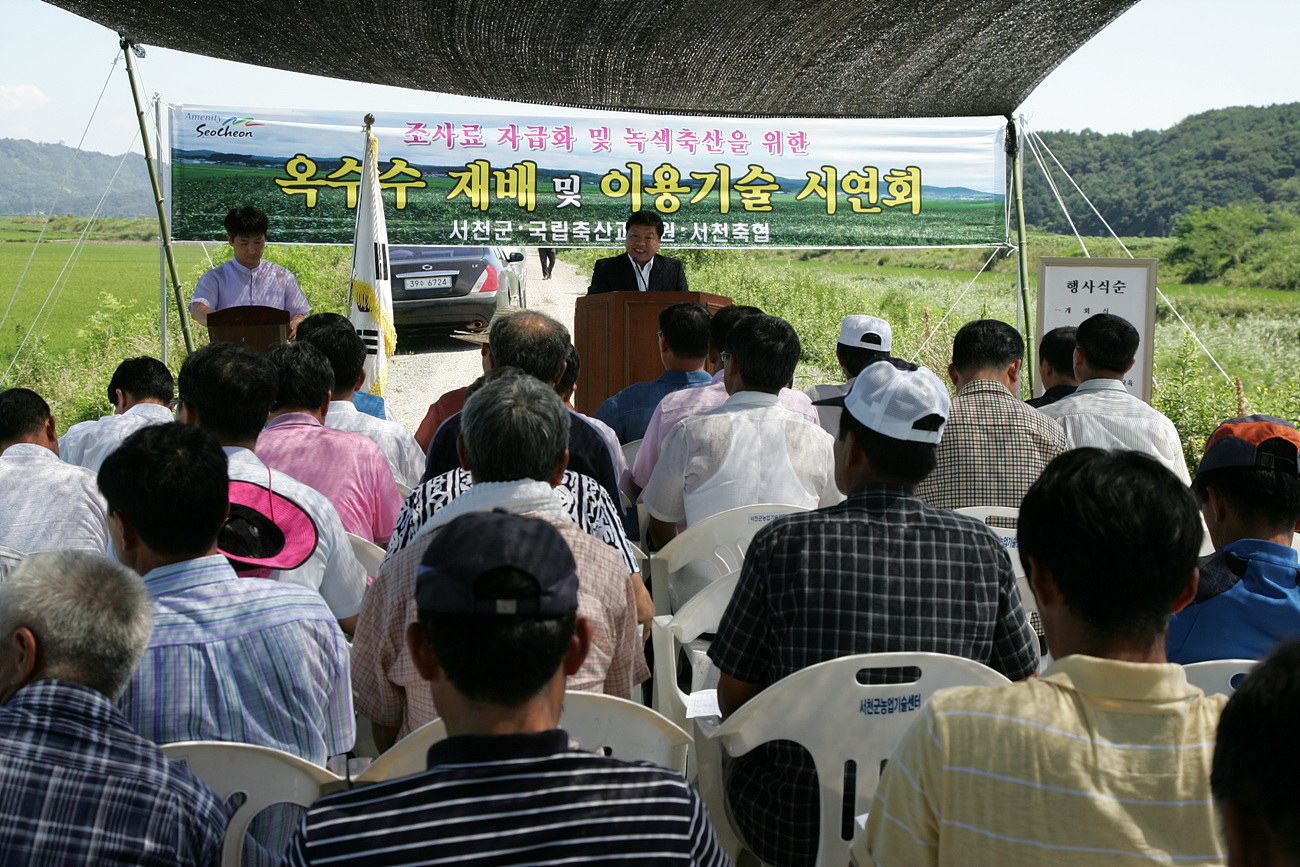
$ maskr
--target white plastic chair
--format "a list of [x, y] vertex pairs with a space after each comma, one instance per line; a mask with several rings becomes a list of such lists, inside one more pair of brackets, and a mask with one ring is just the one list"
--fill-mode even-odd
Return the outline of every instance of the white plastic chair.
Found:
[[1293, 534], [1293, 543], [1292, 547], [1297, 550], [1300, 550], [1300, 532], [1298, 532]]
[[399, 481], [395, 483], [404, 502], [409, 496], [412, 489], [408, 486]]
[[[1016, 579], [1026, 617], [1030, 619], [1037, 633], [1041, 634], [1041, 617], [1038, 611], [1035, 597], [1019, 556], [1017, 530], [989, 525], [990, 529], [997, 535], [1007, 550]], [[1018, 509], [988, 506], [989, 507], [964, 507], [953, 511], [974, 517], [988, 525], [990, 518], [1011, 519], [1018, 519]]]
[[759, 504], [726, 511], [710, 517], [687, 529], [650, 557], [651, 594], [655, 602], [657, 616], [671, 614], [675, 606], [683, 605], [693, 594], [690, 587], [678, 588], [684, 584], [696, 585], [695, 590], [740, 568], [747, 548], [754, 535], [766, 524], [782, 515], [809, 510], [803, 507], [781, 504]]
[[1200, 688], [1207, 695], [1222, 694], [1231, 696], [1239, 686], [1241, 682], [1259, 662], [1255, 660], [1235, 659], [1205, 661], [1183, 665], [1188, 682]]
[[244, 795], [245, 801], [230, 817], [223, 842], [221, 860], [222, 867], [239, 867], [242, 861], [245, 836], [251, 821], [264, 809], [275, 804], [286, 803], [307, 807], [324, 795], [347, 788], [347, 780], [294, 755], [272, 748], [239, 743], [199, 741], [187, 741], [163, 745], [161, 749], [165, 755], [184, 764], [226, 804], [236, 793]]
[[634, 464], [636, 455], [643, 441], [641, 438], [624, 444], [621, 447], [624, 456], [628, 466], [630, 467]]
[[[628, 760], [644, 760], [684, 774], [691, 737], [686, 731], [651, 709], [625, 699], [596, 693], [567, 691], [560, 724], [585, 750], [594, 751], [604, 748], [613, 757]], [[426, 771], [428, 748], [447, 736], [444, 721], [435, 719], [409, 734], [352, 779], [352, 785], [359, 786], [394, 779]]]
[[[763, 743], [781, 739], [800, 743], [813, 757], [821, 790], [820, 835], [817, 864], [841, 867], [848, 862], [853, 827], [844, 832], [844, 817], [867, 812], [877, 787], [882, 763], [890, 757], [906, 728], [919, 717], [924, 704], [936, 690], [959, 686], [990, 686], [1010, 683], [1003, 675], [975, 661], [937, 653], [882, 653], [842, 657], [805, 668], [769, 686], [720, 724], [718, 717], [694, 718], [699, 788], [722, 844], [735, 861], [744, 844], [732, 821], [722, 774], [722, 755], [742, 756]], [[858, 681], [861, 670], [906, 667], [918, 668], [921, 676], [911, 683], [866, 686]], [[847, 762], [856, 763], [853, 797], [846, 807], [844, 783]]]
[[378, 576], [379, 568], [383, 561], [386, 553], [384, 549], [372, 542], [354, 534], [346, 533], [352, 548], [353, 554], [366, 570], [366, 574], [372, 578]]
[[[739, 573], [739, 569], [718, 580], [689, 600], [674, 616], [664, 615], [654, 617], [650, 628], [654, 663], [654, 709], [683, 729], [688, 725], [686, 713], [688, 695], [679, 688], [677, 680], [677, 652], [704, 633], [715, 632], [738, 583]], [[704, 653], [690, 654], [692, 669], [691, 692], [705, 688], [713, 665]]]

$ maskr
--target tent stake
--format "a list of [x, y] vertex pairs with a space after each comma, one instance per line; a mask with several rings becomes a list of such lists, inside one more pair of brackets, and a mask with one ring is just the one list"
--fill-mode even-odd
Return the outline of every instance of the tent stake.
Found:
[[161, 189], [150, 147], [150, 142], [143, 110], [139, 97], [132, 58], [132, 44], [128, 38], [119, 34], [121, 47], [125, 57], [127, 70], [143, 144], [144, 156], [154, 195], [160, 228], [160, 236], [165, 255], [186, 348], [187, 355], [194, 350], [193, 341], [182, 296], [174, 258]]

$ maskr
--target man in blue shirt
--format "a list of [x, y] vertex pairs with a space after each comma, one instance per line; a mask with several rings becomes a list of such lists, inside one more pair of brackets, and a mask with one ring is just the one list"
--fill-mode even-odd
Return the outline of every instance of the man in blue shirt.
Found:
[[139, 577], [125, 567], [90, 552], [63, 550], [32, 554], [0, 584], [0, 711], [0, 861], [5, 864], [218, 865], [226, 824], [225, 810], [218, 798], [200, 781], [131, 728], [113, 702], [135, 670], [152, 632], [151, 599]]
[[660, 357], [666, 372], [654, 381], [634, 383], [604, 401], [594, 417], [610, 427], [624, 444], [643, 438], [651, 416], [661, 399], [673, 391], [710, 384], [712, 377], [704, 368], [709, 349], [709, 332], [710, 314], [703, 305], [693, 302], [682, 302], [663, 309], [658, 313]]
[[1203, 502], [1202, 511], [1216, 552], [1202, 564], [1195, 602], [1171, 618], [1166, 652], [1170, 661], [1183, 664], [1214, 659], [1264, 659], [1282, 639], [1300, 637], [1300, 557], [1291, 544], [1300, 514], [1300, 433], [1282, 419], [1261, 415], [1225, 420], [1210, 438], [1193, 483]]

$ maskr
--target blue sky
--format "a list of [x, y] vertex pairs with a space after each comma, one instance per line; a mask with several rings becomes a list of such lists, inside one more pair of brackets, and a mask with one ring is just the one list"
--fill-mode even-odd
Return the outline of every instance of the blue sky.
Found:
[[[1105, 133], [1168, 127], [1187, 115], [1214, 108], [1300, 101], [1300, 3], [1295, 0], [1142, 0], [1050, 74], [1020, 109], [1035, 130], [1088, 128]], [[11, 29], [0, 54], [0, 136], [77, 144], [84, 132], [87, 149], [119, 154], [132, 143], [136, 121], [122, 64], [111, 66], [118, 49], [115, 33], [39, 0], [0, 0]], [[547, 109], [354, 83], [259, 68], [152, 47], [138, 66], [145, 92], [177, 104], [319, 108], [357, 107], [358, 111], [461, 111], [495, 114], [547, 114]], [[87, 124], [103, 89], [103, 100], [88, 130]]]

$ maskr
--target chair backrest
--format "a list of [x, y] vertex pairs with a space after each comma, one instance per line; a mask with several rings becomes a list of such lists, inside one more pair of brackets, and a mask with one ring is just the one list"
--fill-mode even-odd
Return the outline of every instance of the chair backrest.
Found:
[[378, 576], [380, 566], [385, 556], [385, 550], [374, 543], [352, 533], [346, 533], [352, 548], [353, 554], [366, 570], [367, 575], [373, 578]]
[[[843, 865], [849, 861], [849, 845], [854, 829], [853, 817], [868, 810], [878, 784], [882, 763], [890, 757], [907, 727], [918, 718], [925, 703], [936, 690], [957, 686], [989, 686], [1010, 683], [1002, 674], [969, 659], [933, 653], [882, 653], [843, 657], [811, 666], [780, 680], [746, 703], [708, 736], [733, 756], [743, 755], [763, 743], [778, 740], [796, 741], [812, 753], [821, 789], [819, 865]], [[721, 787], [720, 756], [699, 744], [700, 728], [696, 719], [701, 792], [716, 800]], [[900, 669], [909, 682], [885, 685], [861, 684], [863, 670]], [[846, 777], [852, 778], [852, 788], [846, 801]], [[715, 803], [709, 802], [711, 815], [718, 821]]]
[[643, 441], [642, 439], [637, 439], [624, 444], [621, 447], [624, 456], [628, 466], [630, 467], [634, 464], [636, 455]]
[[413, 731], [369, 764], [360, 774], [353, 776], [351, 782], [354, 787], [391, 780], [422, 772], [427, 769], [427, 754], [429, 747], [447, 737], [445, 724], [439, 717]]
[[1213, 660], [1187, 664], [1183, 666], [1188, 682], [1200, 688], [1206, 695], [1221, 694], [1231, 696], [1249, 673], [1259, 662], [1255, 660], [1233, 659]]
[[409, 496], [412, 489], [408, 486], [399, 481], [395, 483], [404, 502]]
[[[1018, 545], [1017, 530], [1009, 528], [990, 525], [990, 529], [998, 536], [1007, 550], [1017, 582], [1026, 616], [1035, 615], [1030, 619], [1037, 620], [1038, 610], [1034, 596], [1018, 553]], [[1018, 519], [1018, 509], [1003, 507], [964, 507], [953, 511], [977, 518], [987, 524], [990, 518], [1011, 519]]]
[[[674, 616], [664, 615], [654, 617], [651, 627], [651, 636], [654, 664], [654, 709], [679, 726], [685, 728], [687, 724], [686, 709], [687, 695], [679, 688], [677, 680], [677, 659], [680, 646], [694, 640], [704, 633], [715, 632], [736, 587], [740, 572], [736, 570], [704, 589], [685, 604]], [[693, 660], [692, 690], [700, 688], [707, 677], [711, 664], [706, 656], [699, 660]]]
[[627, 760], [643, 760], [685, 774], [691, 735], [662, 715], [649, 708], [632, 701], [604, 694], [568, 691], [566, 695], [560, 725], [587, 751], [603, 750], [612, 757]]
[[345, 779], [294, 755], [272, 748], [239, 743], [188, 741], [163, 745], [161, 749], [168, 757], [184, 764], [226, 804], [235, 794], [241, 794], [245, 800], [230, 817], [223, 843], [221, 861], [222, 867], [240, 867], [246, 832], [253, 818], [264, 809], [275, 804], [286, 803], [307, 807], [322, 796], [348, 787]]
[[[596, 693], [567, 691], [559, 724], [588, 752], [608, 747], [608, 754], [619, 759], [648, 761], [684, 774], [691, 735], [653, 710], [628, 700]], [[409, 734], [377, 759], [351, 781], [355, 787], [406, 776], [426, 770], [428, 748], [447, 736], [444, 721], [435, 719]]]
[[652, 596], [655, 602], [657, 615], [672, 614], [675, 602], [678, 607], [708, 584], [740, 568], [747, 548], [754, 535], [764, 526], [782, 515], [809, 510], [803, 507], [781, 504], [759, 504], [730, 510], [712, 516], [688, 528], [650, 558]]

